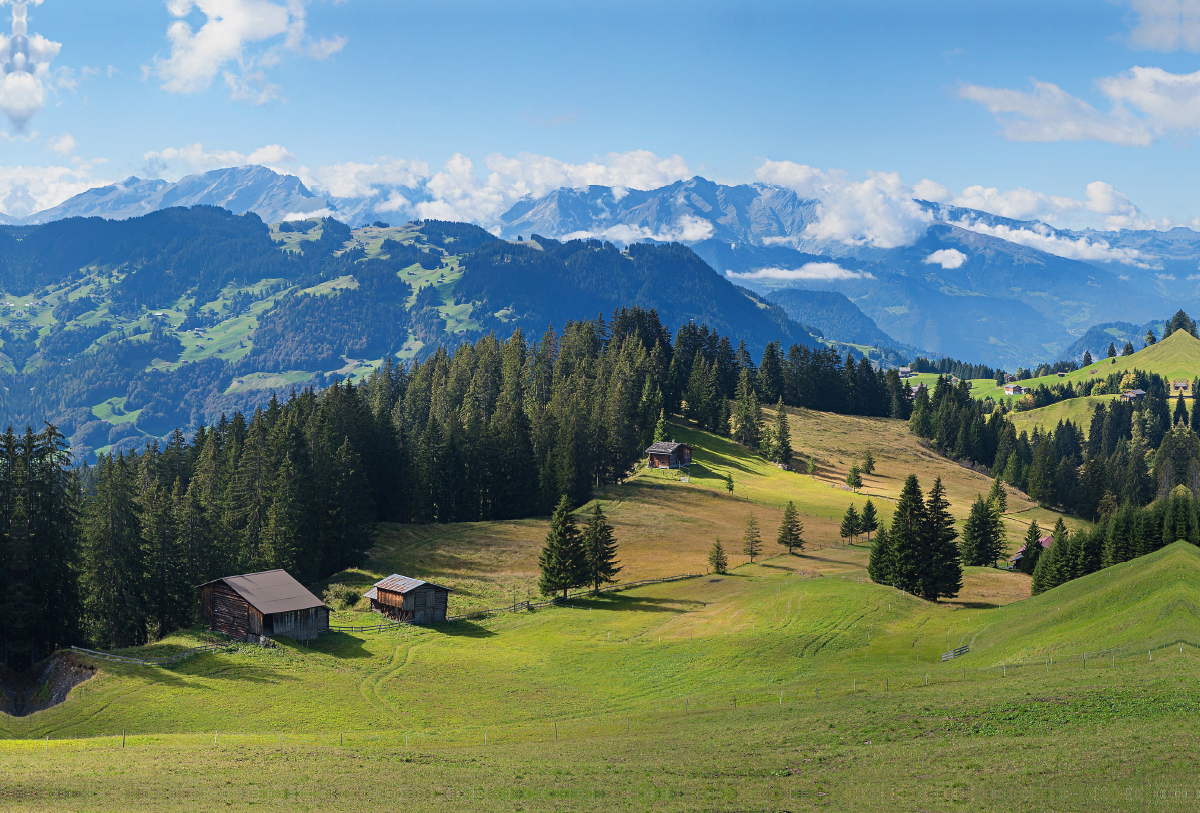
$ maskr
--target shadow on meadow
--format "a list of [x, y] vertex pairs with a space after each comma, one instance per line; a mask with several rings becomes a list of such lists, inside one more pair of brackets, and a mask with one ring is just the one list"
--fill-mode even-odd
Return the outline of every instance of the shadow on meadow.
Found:
[[460, 620], [454, 622], [439, 624], [428, 627], [431, 631], [442, 634], [450, 638], [467, 638], [480, 639], [494, 637], [497, 633], [474, 622], [466, 620]]

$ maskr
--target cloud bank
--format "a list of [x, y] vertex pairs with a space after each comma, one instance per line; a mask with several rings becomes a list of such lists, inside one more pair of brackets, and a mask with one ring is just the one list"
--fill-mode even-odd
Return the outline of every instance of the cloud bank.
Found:
[[[28, 4], [39, 5], [43, 0], [12, 0], [11, 36], [0, 35], [0, 108], [18, 132], [24, 131], [32, 117], [45, 108], [47, 88], [51, 79], [50, 63], [60, 53], [61, 45], [36, 34], [28, 35]], [[8, 4], [9, 0], [0, 0], [0, 7]]]
[[[340, 51], [347, 42], [345, 37], [314, 39], [307, 33], [307, 0], [288, 0], [285, 5], [267, 0], [166, 0], [167, 11], [175, 19], [167, 28], [167, 38], [172, 47], [166, 57], [155, 57], [143, 71], [161, 78], [163, 89], [173, 93], [194, 94], [208, 89], [220, 73], [232, 99], [260, 105], [281, 97], [281, 87], [268, 81], [267, 72], [289, 54], [322, 60]], [[197, 11], [205, 17], [205, 22], [196, 31], [185, 18]]]
[[830, 281], [872, 279], [876, 278], [870, 272], [849, 270], [833, 262], [816, 262], [806, 264], [799, 268], [792, 269], [776, 267], [763, 268], [743, 273], [727, 271], [726, 276], [731, 279], [742, 280], [803, 281]]
[[931, 265], [936, 264], [947, 270], [952, 270], [961, 267], [967, 259], [967, 255], [956, 249], [941, 249], [930, 254], [923, 262]]

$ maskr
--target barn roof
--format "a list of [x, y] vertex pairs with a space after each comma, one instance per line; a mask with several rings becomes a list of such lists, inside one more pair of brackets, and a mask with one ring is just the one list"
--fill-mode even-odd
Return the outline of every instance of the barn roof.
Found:
[[669, 454], [682, 447], [692, 448], [686, 444], [674, 442], [660, 441], [656, 442], [646, 449], [646, 454], [656, 453]]
[[417, 579], [406, 577], [398, 574], [394, 574], [375, 583], [374, 587], [364, 595], [369, 598], [373, 599], [377, 598], [377, 590], [382, 589], [389, 592], [404, 594], [427, 584], [437, 588], [453, 592], [451, 588]]
[[225, 577], [206, 583], [210, 585], [219, 582], [224, 582], [257, 610], [264, 614], [269, 614], [321, 607], [325, 606], [323, 602], [304, 587], [283, 569]]

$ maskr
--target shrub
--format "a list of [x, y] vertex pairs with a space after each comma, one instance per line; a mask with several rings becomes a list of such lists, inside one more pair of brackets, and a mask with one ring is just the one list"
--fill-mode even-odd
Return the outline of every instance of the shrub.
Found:
[[357, 604], [361, 597], [360, 591], [352, 586], [334, 582], [327, 587], [323, 595], [324, 602], [333, 610], [338, 611], [350, 608]]

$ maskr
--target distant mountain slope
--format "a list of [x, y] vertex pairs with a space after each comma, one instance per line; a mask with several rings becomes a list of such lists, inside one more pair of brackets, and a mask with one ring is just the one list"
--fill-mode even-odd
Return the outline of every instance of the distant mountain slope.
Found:
[[78, 455], [137, 448], [175, 427], [193, 428], [304, 386], [366, 375], [385, 359], [408, 360], [492, 331], [505, 336], [520, 326], [530, 336], [624, 306], [653, 307], [671, 332], [691, 320], [746, 344], [757, 359], [767, 341], [814, 346], [815, 340], [779, 308], [719, 275], [686, 246], [643, 244], [624, 252], [598, 241], [509, 243], [471, 224], [432, 221], [354, 230], [334, 219], [314, 219], [269, 227], [255, 214], [235, 215], [221, 207], [199, 206], [163, 210], [130, 219], [70, 218], [46, 224], [0, 228], [0, 425], [39, 425], [46, 419], [61, 427]]
[[1095, 359], [1105, 358], [1110, 344], [1114, 344], [1118, 352], [1121, 352], [1126, 341], [1131, 342], [1136, 350], [1142, 350], [1148, 330], [1153, 329], [1157, 338], [1161, 338], [1165, 322], [1156, 320], [1139, 326], [1128, 322], [1108, 322], [1092, 326], [1075, 342], [1063, 352], [1060, 359], [1080, 362], [1086, 350]]
[[789, 288], [772, 292], [767, 299], [781, 306], [790, 318], [805, 325], [821, 329], [825, 338], [847, 343], [864, 344], [881, 347], [897, 347], [900, 343], [878, 328], [877, 324], [843, 294], [832, 291], [818, 291]]
[[595, 240], [577, 240], [564, 243], [534, 235], [541, 248], [495, 240], [464, 259], [465, 273], [455, 288], [456, 296], [483, 303], [496, 319], [500, 313], [530, 329], [541, 330], [551, 321], [560, 327], [564, 319], [586, 319], [626, 305], [658, 310], [661, 321], [674, 328], [689, 320], [707, 324], [710, 329], [745, 342], [756, 355], [770, 341], [780, 341], [785, 349], [793, 343], [814, 347], [817, 342], [781, 309], [719, 275], [690, 249], [677, 243], [663, 245], [635, 244], [623, 253], [611, 244]]
[[247, 166], [216, 170], [186, 177], [175, 183], [154, 179], [146, 180], [132, 177], [119, 184], [88, 190], [55, 207], [21, 219], [21, 223], [40, 224], [71, 217], [102, 217], [112, 219], [128, 219], [166, 208], [202, 205], [219, 206], [238, 214], [253, 212], [267, 223], [279, 222], [289, 215], [314, 213], [329, 207], [327, 200], [314, 194], [296, 177], [278, 174], [262, 166]]

